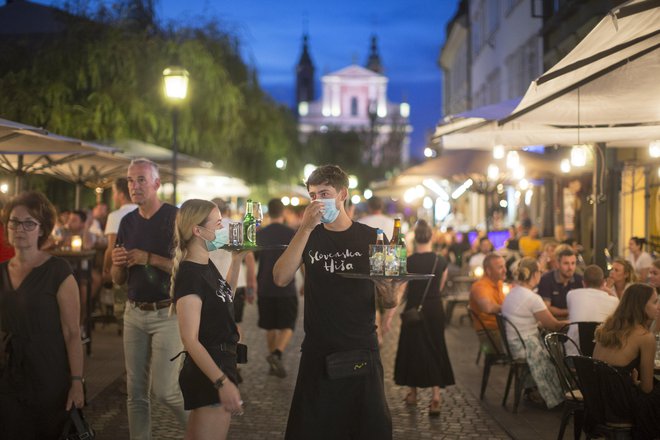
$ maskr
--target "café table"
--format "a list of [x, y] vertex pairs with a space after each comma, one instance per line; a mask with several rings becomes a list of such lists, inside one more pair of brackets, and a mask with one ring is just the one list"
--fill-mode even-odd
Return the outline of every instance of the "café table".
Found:
[[69, 263], [74, 272], [77, 281], [80, 287], [83, 277], [86, 288], [86, 307], [83, 311], [85, 319], [84, 325], [85, 333], [81, 342], [86, 346], [86, 353], [89, 357], [92, 352], [92, 322], [91, 318], [92, 306], [92, 273], [93, 265], [96, 254], [96, 250], [52, 249], [49, 254], [63, 259]]

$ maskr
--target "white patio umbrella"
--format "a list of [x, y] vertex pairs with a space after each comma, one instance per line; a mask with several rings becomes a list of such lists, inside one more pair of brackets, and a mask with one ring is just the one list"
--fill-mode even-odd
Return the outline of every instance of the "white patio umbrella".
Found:
[[101, 153], [111, 154], [118, 151], [118, 149], [84, 141], [79, 139], [62, 136], [51, 133], [43, 129], [3, 119], [0, 119], [0, 169], [15, 176], [15, 182], [14, 193], [21, 191], [22, 177], [28, 174], [41, 173], [50, 168], [81, 158]]

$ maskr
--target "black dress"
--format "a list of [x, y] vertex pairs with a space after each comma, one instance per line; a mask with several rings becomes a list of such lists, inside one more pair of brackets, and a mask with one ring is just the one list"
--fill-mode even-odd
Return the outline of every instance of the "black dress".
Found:
[[[421, 324], [406, 325], [402, 324], [395, 363], [394, 380], [397, 385], [416, 387], [428, 387], [437, 386], [443, 388], [455, 383], [453, 373], [444, 338], [445, 318], [439, 288], [442, 275], [447, 267], [447, 261], [439, 255], [435, 271], [435, 276], [432, 280], [422, 310], [424, 318]], [[436, 256], [433, 252], [412, 254], [407, 261], [407, 268], [409, 273], [431, 273]], [[418, 307], [422, 299], [427, 282], [426, 280], [409, 281], [406, 291], [406, 301], [405, 310]]]
[[[633, 439], [648, 440], [660, 438], [660, 382], [654, 378], [653, 388], [650, 393], [644, 393], [639, 387], [634, 385], [632, 381], [632, 370], [636, 368], [639, 372], [640, 359], [640, 355], [628, 365], [624, 367], [615, 367], [627, 380], [632, 388], [634, 429], [633, 427]], [[609, 414], [625, 414], [626, 408], [619, 402], [609, 398], [606, 402], [607, 410]], [[612, 389], [608, 394], [618, 396], [623, 395], [621, 390]]]
[[8, 262], [0, 263], [0, 318], [2, 332], [6, 338], [5, 366], [0, 357], [0, 425], [2, 439], [45, 439], [58, 438], [68, 417], [65, 406], [70, 384], [70, 372], [65, 341], [62, 331], [57, 293], [62, 282], [72, 274], [70, 266], [62, 259], [50, 257], [47, 261], [33, 269], [16, 289], [11, 285], [8, 272]]

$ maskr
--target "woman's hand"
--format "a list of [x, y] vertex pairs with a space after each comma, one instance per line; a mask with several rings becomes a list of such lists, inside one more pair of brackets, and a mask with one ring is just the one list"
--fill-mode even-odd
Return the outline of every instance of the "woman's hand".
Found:
[[641, 382], [639, 379], [639, 373], [637, 369], [633, 369], [631, 373], [631, 377], [634, 385], [637, 386], [639, 386]]
[[219, 394], [220, 401], [223, 408], [232, 415], [242, 415], [243, 413], [242, 402], [239, 391], [235, 384], [229, 380], [225, 380], [223, 386], [218, 390]]
[[84, 398], [83, 383], [79, 380], [73, 380], [70, 388], [68, 394], [66, 405], [66, 410], [69, 411], [75, 405], [76, 408], [82, 408], [85, 403]]

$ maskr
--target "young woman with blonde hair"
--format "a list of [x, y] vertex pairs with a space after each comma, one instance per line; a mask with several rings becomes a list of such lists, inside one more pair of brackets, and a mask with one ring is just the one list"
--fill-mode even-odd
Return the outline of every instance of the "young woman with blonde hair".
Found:
[[634, 404], [635, 432], [633, 438], [660, 438], [660, 386], [654, 378], [655, 337], [652, 331], [648, 330], [650, 323], [658, 318], [660, 311], [657, 293], [653, 287], [647, 284], [635, 283], [627, 288], [618, 307], [606, 321], [598, 327], [595, 333], [596, 342], [593, 357], [614, 366], [623, 374], [630, 378], [630, 383], [633, 388]]
[[177, 214], [175, 226], [175, 255], [172, 272], [171, 294], [175, 302], [181, 336], [186, 355], [179, 379], [186, 410], [191, 410], [185, 439], [226, 439], [231, 415], [243, 415], [242, 402], [237, 385], [237, 345], [239, 336], [234, 318], [233, 293], [244, 252], [233, 254], [226, 281], [209, 259], [209, 251], [217, 249], [227, 243], [227, 235], [221, 225], [221, 215], [215, 203], [203, 200], [194, 199], [184, 202]]
[[638, 281], [634, 268], [630, 262], [622, 258], [615, 258], [612, 263], [612, 267], [606, 282], [606, 286], [621, 299], [626, 288], [631, 284]]
[[539, 324], [544, 328], [551, 331], [558, 331], [569, 321], [559, 321], [551, 314], [542, 297], [532, 291], [537, 286], [541, 277], [541, 273], [537, 260], [530, 257], [525, 257], [520, 261], [514, 279], [515, 285], [505, 299], [502, 305], [502, 313], [518, 330], [525, 345], [521, 344], [515, 330], [507, 328], [507, 338], [514, 357], [526, 359], [532, 376], [540, 394], [548, 408], [552, 408], [563, 402], [563, 395], [556, 372], [546, 349], [544, 348], [538, 328]]

